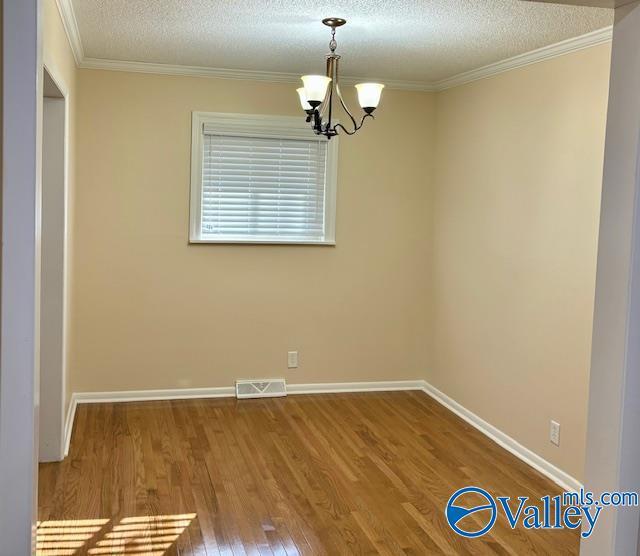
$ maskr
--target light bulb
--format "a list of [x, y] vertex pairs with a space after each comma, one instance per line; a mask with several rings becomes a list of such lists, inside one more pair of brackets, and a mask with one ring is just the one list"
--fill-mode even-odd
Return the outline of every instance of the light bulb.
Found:
[[303, 87], [296, 89], [297, 92], [299, 97], [300, 103], [304, 111], [309, 111], [313, 110], [313, 107], [308, 103], [304, 87]]
[[306, 75], [301, 78], [303, 82], [307, 102], [314, 108], [320, 105], [324, 100], [328, 86], [331, 81], [331, 78], [321, 75]]
[[377, 83], [361, 83], [354, 86], [357, 90], [359, 103], [362, 108], [368, 113], [373, 112], [378, 106], [384, 85]]

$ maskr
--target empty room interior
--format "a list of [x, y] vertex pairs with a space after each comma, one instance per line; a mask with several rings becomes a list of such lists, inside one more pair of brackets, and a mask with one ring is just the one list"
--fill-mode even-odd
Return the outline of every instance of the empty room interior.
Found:
[[[607, 265], [599, 248], [616, 252], [611, 232], [624, 222], [603, 199], [603, 178], [614, 123], [609, 113], [613, 36], [640, 22], [638, 2], [613, 9], [597, 2], [422, 0], [324, 2], [201, 0], [41, 0], [42, 155], [37, 516], [32, 550], [44, 556], [98, 555], [623, 554], [605, 537], [629, 516], [637, 520], [637, 495], [631, 487], [593, 502], [580, 498], [603, 478], [609, 446], [603, 439], [602, 394], [616, 380], [601, 372], [606, 308], [598, 309], [596, 290], [607, 283]], [[611, 172], [623, 166], [612, 154]]]

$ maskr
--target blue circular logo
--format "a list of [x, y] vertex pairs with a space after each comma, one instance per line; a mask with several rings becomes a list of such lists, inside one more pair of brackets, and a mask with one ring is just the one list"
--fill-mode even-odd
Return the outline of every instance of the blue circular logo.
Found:
[[[486, 491], [480, 488], [471, 486], [457, 490], [448, 501], [445, 512], [448, 523], [453, 530], [460, 535], [469, 538], [479, 537], [487, 533], [494, 526], [497, 516], [497, 508], [493, 497]], [[479, 504], [478, 498], [482, 499]]]

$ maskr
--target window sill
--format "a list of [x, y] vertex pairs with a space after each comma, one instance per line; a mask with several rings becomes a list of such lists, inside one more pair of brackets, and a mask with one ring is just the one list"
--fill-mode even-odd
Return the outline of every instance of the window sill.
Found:
[[207, 244], [256, 245], [301, 245], [334, 246], [336, 245], [335, 240], [299, 240], [289, 239], [285, 240], [267, 239], [260, 239], [256, 238], [252, 239], [243, 239], [223, 238], [219, 239], [199, 238], [190, 238], [189, 243], [192, 244]]

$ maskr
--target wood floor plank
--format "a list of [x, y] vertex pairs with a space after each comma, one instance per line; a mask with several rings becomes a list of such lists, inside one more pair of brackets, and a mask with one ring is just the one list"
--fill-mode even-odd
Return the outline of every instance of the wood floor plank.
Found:
[[434, 554], [469, 555], [578, 554], [579, 538], [577, 531], [552, 531], [512, 530], [502, 518], [487, 535], [474, 540], [457, 536], [446, 523], [444, 511], [449, 495], [462, 486], [477, 485], [497, 495], [528, 496], [533, 500], [561, 492], [558, 487], [421, 392], [326, 394], [259, 400], [212, 399], [113, 404], [90, 404], [78, 406], [69, 456], [63, 462], [40, 465], [38, 553], [47, 556], [95, 555], [268, 556], [376, 554], [392, 556]]

